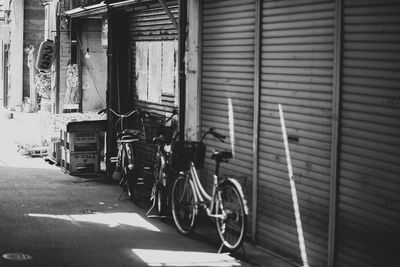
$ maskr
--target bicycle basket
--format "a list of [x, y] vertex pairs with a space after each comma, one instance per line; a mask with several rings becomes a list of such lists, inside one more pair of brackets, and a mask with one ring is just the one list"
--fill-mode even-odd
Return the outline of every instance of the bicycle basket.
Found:
[[173, 166], [174, 168], [179, 169], [183, 168], [184, 169], [188, 168], [190, 166], [190, 162], [193, 161], [196, 168], [200, 169], [204, 167], [204, 163], [205, 157], [206, 147], [202, 142], [186, 141], [185, 142], [183, 155], [180, 155], [179, 150], [179, 143], [176, 143], [173, 149], [173, 160], [172, 158]]
[[163, 125], [162, 120], [163, 118], [159, 117], [161, 118], [156, 118], [148, 119], [144, 120], [144, 124], [145, 136], [146, 143], [152, 143], [153, 138], [162, 135], [166, 138], [167, 142], [170, 142], [173, 132], [173, 127], [171, 126], [167, 126]]

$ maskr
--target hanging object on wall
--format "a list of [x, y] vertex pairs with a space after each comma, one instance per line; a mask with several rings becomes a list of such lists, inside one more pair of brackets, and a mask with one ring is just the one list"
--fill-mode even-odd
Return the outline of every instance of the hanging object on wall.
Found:
[[54, 60], [55, 56], [55, 44], [51, 39], [50, 41], [49, 39], [42, 42], [39, 47], [36, 64], [36, 68], [40, 71], [49, 71]]
[[78, 65], [76, 64], [68, 64], [67, 68], [66, 79], [66, 83], [67, 87], [65, 92], [64, 103], [64, 109], [78, 109], [81, 98], [79, 90], [79, 72]]
[[102, 18], [102, 24], [101, 39], [101, 43], [103, 48], [107, 48], [108, 46], [108, 17], [104, 15]]

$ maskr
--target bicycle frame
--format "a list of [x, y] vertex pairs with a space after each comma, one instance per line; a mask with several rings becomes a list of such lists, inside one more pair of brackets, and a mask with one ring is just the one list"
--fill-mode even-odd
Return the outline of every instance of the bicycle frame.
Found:
[[194, 185], [196, 201], [198, 203], [204, 203], [207, 216], [211, 217], [220, 218], [224, 216], [223, 214], [216, 214], [216, 212], [214, 212], [215, 208], [214, 201], [217, 187], [218, 187], [219, 178], [215, 173], [213, 176], [213, 183], [211, 195], [207, 193], [202, 184], [198, 175], [194, 162], [190, 162], [190, 169], [189, 167], [190, 174], [188, 173], [185, 175], [190, 175], [190, 177], [187, 177], [187, 181], [192, 180]]
[[[246, 231], [247, 217], [248, 213], [247, 202], [244, 196], [242, 187], [238, 181], [232, 177], [221, 177], [219, 174], [220, 163], [226, 162], [233, 157], [231, 151], [214, 151], [211, 157], [216, 163], [213, 177], [211, 195], [206, 191], [201, 182], [196, 167], [203, 167], [204, 147], [202, 141], [207, 134], [211, 134], [215, 137], [223, 142], [224, 136], [210, 128], [202, 137], [199, 142], [188, 142], [181, 152], [185, 157], [181, 163], [185, 164], [177, 179], [175, 181], [172, 190], [172, 213], [174, 221], [178, 231], [185, 235], [190, 234], [196, 227], [196, 217], [201, 207], [205, 211], [207, 216], [213, 218], [216, 224], [218, 233], [222, 242], [219, 253], [224, 246], [230, 250], [234, 250], [242, 244]], [[186, 165], [189, 158], [189, 166]]]

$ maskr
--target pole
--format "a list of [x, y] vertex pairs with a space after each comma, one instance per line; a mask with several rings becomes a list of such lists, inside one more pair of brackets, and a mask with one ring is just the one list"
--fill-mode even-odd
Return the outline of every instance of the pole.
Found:
[[60, 83], [60, 73], [61, 73], [60, 69], [61, 49], [61, 45], [60, 37], [61, 39], [60, 32], [60, 9], [59, 11], [60, 6], [58, 2], [57, 4], [56, 13], [56, 68], [55, 66], [56, 71], [55, 90], [55, 112], [57, 115], [60, 111]]
[[[107, 81], [106, 104], [106, 108], [115, 108], [113, 92], [112, 89], [114, 85], [114, 79], [113, 68], [114, 64], [113, 49], [113, 38], [112, 34], [113, 28], [113, 20], [112, 11], [107, 4], [107, 21], [108, 25], [107, 38], [107, 68], [108, 76]], [[110, 115], [111, 113], [107, 111], [107, 118], [106, 147], [106, 167], [107, 177], [111, 178], [114, 171], [114, 165], [110, 163], [110, 157], [114, 154], [116, 150], [116, 146], [115, 133], [113, 119]]]
[[178, 42], [178, 66], [179, 88], [179, 137], [180, 141], [183, 141], [185, 136], [185, 118], [186, 96], [186, 84], [185, 63], [185, 59], [186, 35], [187, 13], [187, 0], [179, 0], [179, 7]]

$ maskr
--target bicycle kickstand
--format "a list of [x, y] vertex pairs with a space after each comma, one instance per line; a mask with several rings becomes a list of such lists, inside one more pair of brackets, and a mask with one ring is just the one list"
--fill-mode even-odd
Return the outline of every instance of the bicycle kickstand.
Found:
[[221, 253], [223, 248], [224, 248], [224, 244], [222, 242], [221, 245], [217, 253], [220, 254]]
[[[218, 253], [219, 255], [222, 251], [224, 247], [224, 243], [221, 243], [221, 245], [218, 251]], [[243, 255], [246, 255], [246, 251], [243, 245], [242, 243], [241, 248], [243, 252]]]
[[124, 190], [126, 189], [122, 188], [119, 196], [119, 201], [122, 201], [122, 197], [124, 192], [126, 191]]

